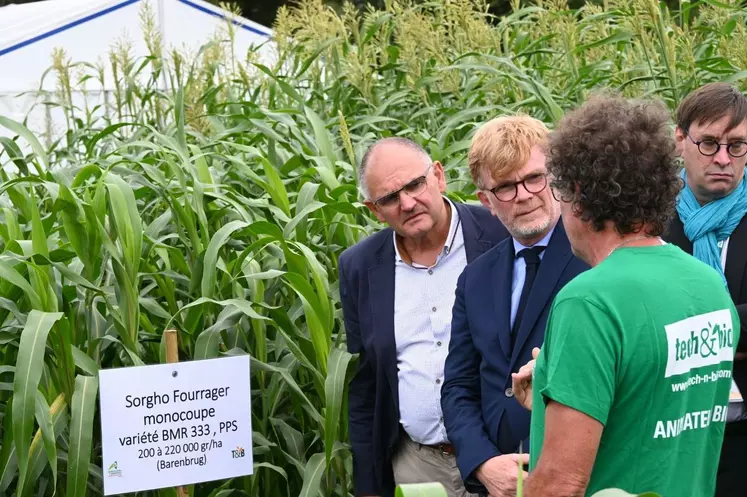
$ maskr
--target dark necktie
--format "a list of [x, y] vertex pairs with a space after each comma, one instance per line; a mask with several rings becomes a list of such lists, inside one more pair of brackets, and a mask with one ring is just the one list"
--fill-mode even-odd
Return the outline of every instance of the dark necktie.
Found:
[[536, 246], [531, 248], [523, 249], [516, 255], [525, 259], [526, 267], [526, 275], [525, 280], [520, 297], [519, 304], [512, 329], [512, 338], [515, 337], [520, 328], [521, 323], [531, 289], [535, 279], [541, 260], [539, 256], [546, 247], [542, 246]]

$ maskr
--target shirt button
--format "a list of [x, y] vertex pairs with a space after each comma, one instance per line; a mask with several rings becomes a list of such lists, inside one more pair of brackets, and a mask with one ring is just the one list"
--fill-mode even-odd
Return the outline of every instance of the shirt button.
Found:
[[441, 380], [440, 379], [436, 379], [436, 384], [440, 384], [441, 382]]
[[442, 417], [440, 417], [440, 422], [443, 423], [444, 422], [444, 418]]
[[439, 348], [442, 344], [442, 343], [441, 341], [437, 341], [436, 343], [438, 347], [439, 345]]
[[429, 269], [428, 272], [429, 275], [432, 275], [433, 274], [433, 270], [431, 269]]
[[432, 307], [432, 311], [435, 312], [437, 311], [437, 308], [436, 307]]
[[513, 389], [509, 387], [505, 391], [505, 396], [509, 398], [513, 397], [514, 395]]

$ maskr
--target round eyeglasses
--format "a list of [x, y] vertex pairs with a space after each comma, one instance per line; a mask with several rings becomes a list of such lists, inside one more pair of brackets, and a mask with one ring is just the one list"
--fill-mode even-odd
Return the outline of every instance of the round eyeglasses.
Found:
[[713, 139], [704, 139], [696, 142], [687, 132], [686, 134], [689, 139], [697, 146], [700, 153], [705, 156], [712, 156], [718, 153], [722, 145], [726, 147], [727, 152], [731, 157], [738, 158], [745, 156], [747, 153], [747, 142], [743, 141], [736, 141], [728, 143], [720, 143]]
[[543, 173], [536, 173], [528, 176], [517, 182], [499, 185], [487, 191], [492, 192], [498, 201], [505, 202], [511, 201], [518, 195], [518, 185], [522, 184], [527, 192], [534, 194], [537, 194], [543, 191], [547, 185], [547, 174]]

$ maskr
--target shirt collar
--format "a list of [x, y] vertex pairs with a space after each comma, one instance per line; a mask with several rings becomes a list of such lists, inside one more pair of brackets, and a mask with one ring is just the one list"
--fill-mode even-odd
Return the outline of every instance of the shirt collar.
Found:
[[[557, 224], [541, 239], [533, 246], [547, 246]], [[527, 248], [531, 248], [522, 244], [512, 237], [513, 244], [515, 257], [516, 257], [520, 250]]]
[[[437, 265], [443, 257], [449, 255], [447, 252], [449, 247], [457, 234], [456, 231], [459, 219], [459, 214], [453, 202], [445, 196], [443, 196], [444, 201], [448, 203], [451, 208], [451, 216], [449, 232], [441, 252], [438, 257], [435, 265]], [[393, 232], [393, 239], [392, 237], [395, 253], [395, 263], [404, 263], [398, 248], [396, 232]]]

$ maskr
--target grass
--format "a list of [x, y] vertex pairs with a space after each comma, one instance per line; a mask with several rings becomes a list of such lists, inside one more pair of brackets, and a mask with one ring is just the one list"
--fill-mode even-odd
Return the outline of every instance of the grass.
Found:
[[[690, 90], [708, 81], [727, 80], [743, 87], [747, 64], [745, 14], [736, 3], [692, 2], [673, 13], [652, 0], [614, 1], [570, 11], [561, 0], [518, 3], [508, 17], [488, 20], [484, 2], [473, 0], [421, 3], [391, 0], [387, 10], [359, 13], [348, 7], [339, 15], [315, 0], [305, 0], [294, 10], [282, 10], [277, 23], [278, 59], [272, 68], [258, 64], [257, 53], [237, 54], [230, 49], [230, 25], [198, 54], [186, 54], [162, 45], [147, 7], [143, 12], [143, 34], [152, 56], [140, 61], [130, 55], [126, 42], [114, 47], [107, 63], [115, 77], [115, 90], [98, 110], [74, 108], [71, 97], [82, 79], [101, 81], [103, 67], [69, 60], [59, 49], [51, 62], [60, 91], [48, 96], [49, 105], [63, 110], [69, 128], [60, 136], [37, 134], [1, 116], [0, 123], [17, 137], [0, 140], [0, 417], [0, 494], [18, 497], [56, 495], [71, 497], [103, 494], [96, 376], [99, 369], [165, 362], [164, 329], [178, 329], [180, 361], [250, 353], [252, 360], [252, 383], [254, 476], [192, 486], [192, 496], [347, 496], [352, 490], [352, 461], [348, 443], [346, 387], [357, 361], [346, 352], [337, 282], [337, 259], [340, 252], [380, 227], [361, 205], [355, 181], [356, 166], [366, 146], [381, 136], [404, 135], [421, 143], [446, 167], [450, 197], [459, 200], [475, 199], [465, 160], [474, 127], [500, 113], [525, 112], [552, 124], [567, 110], [598, 89], [613, 89], [628, 95], [662, 98], [672, 109]], [[141, 494], [171, 496], [173, 489]], [[158, 82], [165, 79], [175, 91], [164, 91]]]

